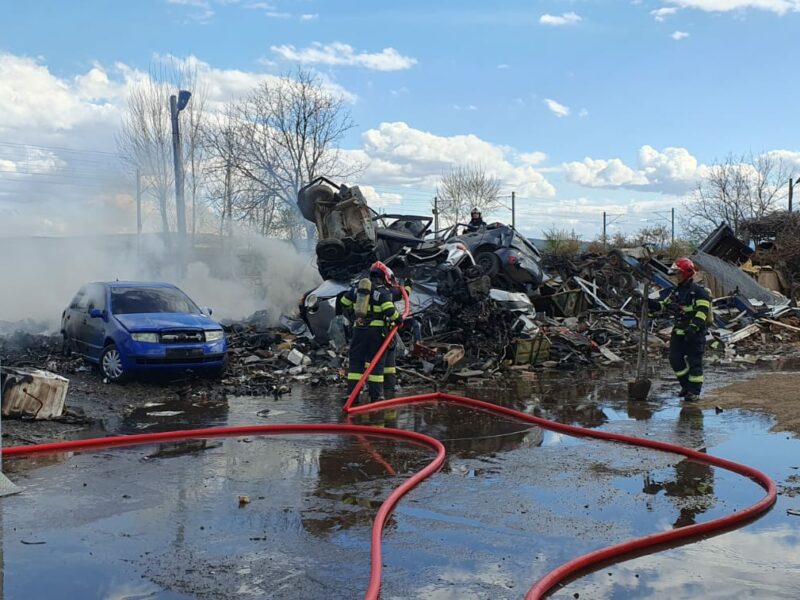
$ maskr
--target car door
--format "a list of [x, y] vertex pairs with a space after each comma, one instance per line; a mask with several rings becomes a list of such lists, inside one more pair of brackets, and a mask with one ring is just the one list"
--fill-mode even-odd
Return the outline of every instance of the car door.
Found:
[[98, 309], [102, 311], [106, 311], [106, 286], [102, 284], [92, 284], [88, 286], [87, 297], [88, 299], [86, 309], [83, 316], [81, 331], [81, 337], [85, 345], [85, 351], [86, 355], [92, 358], [98, 359], [103, 348], [105, 338], [105, 334], [107, 319], [102, 317], [91, 317], [90, 312], [94, 309]]
[[80, 354], [85, 354], [85, 349], [82, 340], [80, 339], [83, 316], [88, 300], [87, 294], [88, 286], [83, 286], [76, 294], [66, 312], [64, 320], [64, 332], [71, 345], [72, 350]]

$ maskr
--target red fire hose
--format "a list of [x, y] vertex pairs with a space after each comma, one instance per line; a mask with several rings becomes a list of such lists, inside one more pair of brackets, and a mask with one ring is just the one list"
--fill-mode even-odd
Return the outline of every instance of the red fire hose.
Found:
[[444, 446], [436, 439], [416, 432], [380, 427], [339, 424], [277, 424], [210, 428], [90, 439], [58, 442], [35, 445], [10, 447], [2, 449], [2, 457], [25, 456], [44, 453], [64, 452], [148, 444], [189, 439], [251, 435], [324, 434], [348, 434], [360, 439], [365, 435], [393, 438], [422, 445], [433, 450], [437, 455], [428, 465], [398, 486], [381, 505], [373, 522], [371, 534], [371, 558], [369, 583], [364, 599], [377, 600], [380, 592], [382, 563], [381, 540], [385, 523], [395, 506], [404, 495], [440, 468], [444, 461], [446, 453]]
[[558, 584], [596, 565], [622, 558], [632, 553], [649, 549], [653, 552], [661, 545], [723, 530], [743, 524], [768, 510], [776, 501], [777, 489], [773, 479], [757, 469], [674, 444], [558, 423], [490, 403], [445, 393], [432, 393], [377, 402], [348, 409], [350, 414], [434, 401], [446, 402], [467, 406], [531, 423], [541, 427], [575, 436], [586, 437], [618, 442], [681, 455], [693, 460], [725, 469], [748, 477], [763, 487], [767, 493], [761, 500], [735, 513], [706, 522], [652, 534], [600, 549], [576, 558], [556, 568], [536, 582], [526, 595], [526, 600], [534, 600], [542, 598]]

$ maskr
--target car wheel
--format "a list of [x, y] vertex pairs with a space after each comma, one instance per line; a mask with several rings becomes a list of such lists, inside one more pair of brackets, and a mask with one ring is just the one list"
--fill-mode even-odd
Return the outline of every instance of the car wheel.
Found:
[[336, 239], [327, 239], [325, 240], [321, 240], [317, 243], [316, 252], [319, 259], [327, 261], [339, 262], [343, 260], [347, 257], [348, 253], [344, 243], [340, 240]]
[[100, 358], [100, 368], [103, 376], [110, 381], [115, 383], [123, 381], [126, 376], [121, 355], [116, 346], [112, 344], [103, 349]]
[[492, 277], [496, 275], [500, 272], [501, 265], [500, 258], [495, 254], [491, 252], [482, 252], [475, 257], [475, 261], [484, 276], [485, 275]]

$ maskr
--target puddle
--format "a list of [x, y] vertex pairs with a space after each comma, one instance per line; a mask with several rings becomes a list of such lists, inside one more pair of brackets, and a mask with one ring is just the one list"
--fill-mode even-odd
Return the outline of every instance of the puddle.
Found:
[[[378, 505], [405, 477], [426, 465], [430, 454], [419, 448], [384, 439], [328, 436], [250, 437], [43, 456], [4, 462], [24, 493], [2, 499], [3, 598], [12, 600], [44, 597], [121, 598], [350, 598], [362, 596], [368, 577], [370, 527]], [[443, 470], [408, 495], [390, 518], [385, 531], [383, 598], [522, 598], [533, 581], [568, 558], [624, 539], [722, 516], [763, 496], [761, 488], [747, 479], [672, 455], [567, 436], [460, 407], [422, 405], [355, 418], [352, 422], [412, 429], [442, 439], [449, 454]], [[679, 406], [668, 386], [655, 386], [647, 403], [628, 403], [624, 378], [588, 373], [514, 384], [513, 390], [472, 389], [468, 395], [555, 420], [680, 443], [752, 465], [769, 473], [786, 490], [771, 513], [743, 529], [612, 566], [569, 583], [552, 598], [730, 598], [749, 597], [796, 598], [800, 585], [800, 519], [785, 512], [800, 505], [791, 491], [800, 487], [800, 441], [768, 432], [770, 421], [734, 411], [714, 412]], [[297, 388], [284, 398], [232, 398], [225, 402], [164, 403], [134, 412], [119, 423], [120, 433], [259, 423], [343, 421], [338, 395], [326, 397], [323, 390]], [[146, 413], [182, 411], [170, 417]]]

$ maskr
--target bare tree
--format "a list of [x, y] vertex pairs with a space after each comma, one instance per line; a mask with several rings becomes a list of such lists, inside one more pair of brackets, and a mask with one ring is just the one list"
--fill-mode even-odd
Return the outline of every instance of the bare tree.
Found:
[[206, 148], [203, 131], [204, 121], [207, 117], [206, 111], [207, 89], [203, 82], [198, 80], [196, 68], [192, 66], [185, 71], [184, 79], [192, 82], [192, 97], [184, 112], [180, 131], [184, 156], [185, 172], [191, 197], [191, 231], [192, 235], [196, 234], [198, 209], [197, 205], [198, 197], [204, 185], [206, 176], [206, 163], [205, 158]]
[[[292, 76], [286, 75], [273, 82], [264, 82], [246, 99], [236, 104], [237, 140], [239, 151], [235, 165], [236, 169], [253, 183], [254, 197], [266, 203], [279, 203], [270, 209], [257, 210], [265, 219], [268, 215], [279, 216], [284, 225], [288, 225], [296, 238], [303, 229], [303, 220], [297, 208], [296, 202], [298, 190], [319, 175], [335, 178], [348, 178], [360, 169], [359, 165], [347, 167], [341, 159], [339, 144], [345, 135], [354, 125], [342, 98], [336, 96], [326, 89], [316, 75], [299, 68]], [[315, 234], [314, 224], [305, 223], [306, 238], [312, 239]]]
[[499, 179], [487, 175], [485, 169], [480, 165], [458, 165], [451, 168], [447, 173], [442, 176], [437, 192], [439, 213], [444, 222], [450, 224], [462, 222], [473, 207], [479, 209], [483, 212], [489, 212], [500, 206], [499, 193], [501, 184]]
[[174, 189], [174, 172], [172, 162], [171, 130], [168, 98], [171, 88], [167, 83], [158, 81], [156, 73], [151, 70], [150, 76], [132, 85], [129, 94], [127, 111], [123, 119], [122, 129], [117, 139], [118, 149], [124, 160], [140, 171], [144, 185], [144, 191], [155, 198], [159, 208], [163, 232], [168, 233], [170, 228], [169, 219], [168, 202]]
[[691, 199], [684, 204], [683, 227], [690, 239], [701, 239], [722, 222], [728, 223], [738, 235], [743, 220], [760, 218], [775, 209], [779, 201], [785, 197], [787, 190], [786, 186], [789, 175], [788, 165], [779, 157], [768, 153], [757, 156], [746, 155], [736, 159], [731, 154], [721, 163], [712, 166], [706, 176], [699, 182]]
[[[197, 74], [194, 64], [174, 61], [151, 67], [148, 76], [132, 85], [129, 94], [127, 110], [124, 116], [121, 131], [117, 138], [118, 151], [125, 161], [140, 172], [144, 185], [143, 191], [155, 199], [158, 205], [163, 232], [170, 232], [171, 212], [175, 184], [172, 148], [169, 96], [182, 87], [196, 88]], [[182, 140], [189, 169], [193, 202], [193, 209], [201, 178], [201, 147], [199, 135], [205, 101], [205, 91], [199, 88], [187, 108], [188, 122], [182, 129]]]

